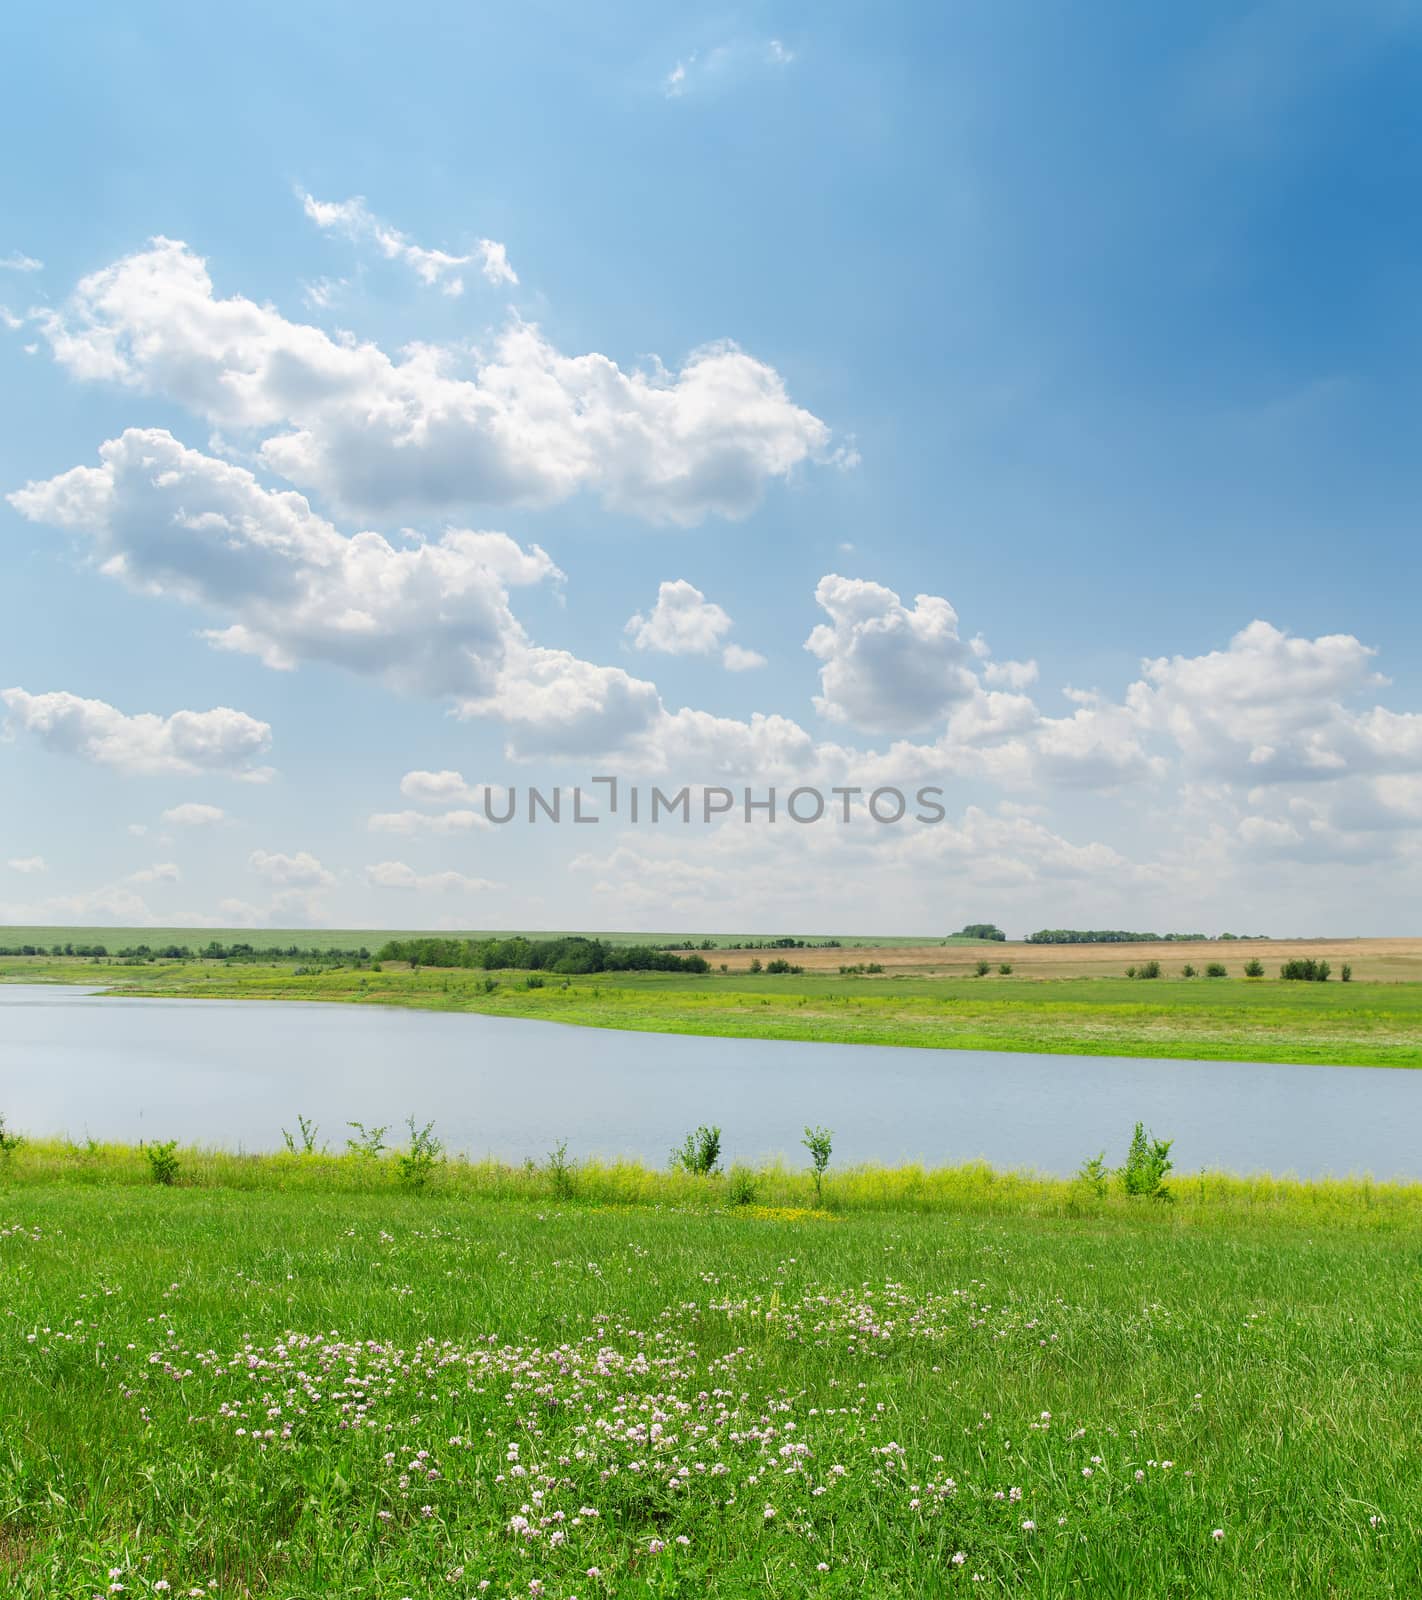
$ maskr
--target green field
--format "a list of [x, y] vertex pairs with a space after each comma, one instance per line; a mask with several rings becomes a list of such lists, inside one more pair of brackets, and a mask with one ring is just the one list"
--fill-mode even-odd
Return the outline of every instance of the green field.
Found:
[[[424, 937], [429, 930], [389, 930], [277, 929], [185, 927], [87, 927], [23, 925], [0, 925], [0, 945], [7, 948], [30, 944], [50, 949], [67, 943], [105, 946], [110, 951], [144, 945], [155, 948], [177, 945], [197, 950], [214, 940], [225, 945], [244, 943], [258, 950], [283, 949], [293, 946], [316, 950], [377, 949], [388, 940]], [[817, 945], [834, 938], [847, 947], [876, 948], [976, 944], [959, 936], [888, 936], [778, 933], [714, 934], [679, 932], [616, 931], [584, 932], [579, 935], [621, 945], [641, 944], [664, 945], [710, 940], [716, 948], [741, 947], [779, 937], [795, 938]], [[518, 936], [542, 938], [563, 937], [571, 930], [504, 930], [450, 931], [439, 936], [475, 940]]]
[[820, 1212], [803, 1173], [766, 1174], [763, 1204], [729, 1207], [727, 1183], [620, 1168], [583, 1172], [440, 1166], [423, 1192], [403, 1192], [390, 1159], [181, 1155], [178, 1187], [154, 1187], [138, 1150], [23, 1147], [0, 1167], [0, 1580], [21, 1600], [196, 1595], [247, 1600], [560, 1600], [639, 1596], [914, 1597], [987, 1593], [1154, 1597], [1383, 1597], [1416, 1593], [1422, 1544], [1422, 1320], [1419, 1191], [1185, 1180], [1173, 1205], [986, 1172], [829, 1174]]
[[1401, 1067], [1422, 1067], [1422, 984], [1157, 981], [1148, 985], [1123, 979], [846, 978], [813, 974], [794, 975], [607, 973], [567, 980], [547, 976], [543, 988], [526, 988], [523, 974], [464, 971], [342, 969], [298, 975], [294, 965], [204, 962], [135, 964], [0, 957], [0, 981], [91, 982], [154, 995], [319, 1000], [456, 1010], [639, 1031], [970, 1049]]

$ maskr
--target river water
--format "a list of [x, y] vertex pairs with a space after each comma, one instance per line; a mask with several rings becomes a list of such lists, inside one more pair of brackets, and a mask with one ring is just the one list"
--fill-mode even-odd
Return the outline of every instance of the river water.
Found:
[[342, 1145], [348, 1119], [400, 1128], [407, 1114], [431, 1120], [449, 1149], [513, 1160], [541, 1159], [562, 1139], [573, 1157], [633, 1155], [658, 1164], [697, 1122], [720, 1124], [727, 1159], [804, 1158], [798, 1142], [807, 1121], [833, 1128], [835, 1165], [860, 1161], [953, 1163], [982, 1157], [995, 1165], [1067, 1174], [1100, 1149], [1119, 1161], [1137, 1118], [1174, 1143], [1176, 1169], [1422, 1178], [1422, 1071], [1064, 1056], [725, 1039], [601, 1030], [474, 1015], [306, 1003], [118, 998], [62, 986], [0, 985], [0, 1113], [21, 1133], [121, 1140], [168, 1139], [256, 1151], [280, 1148], [282, 1126], [295, 1130], [298, 1111], [316, 1119], [333, 1148]]

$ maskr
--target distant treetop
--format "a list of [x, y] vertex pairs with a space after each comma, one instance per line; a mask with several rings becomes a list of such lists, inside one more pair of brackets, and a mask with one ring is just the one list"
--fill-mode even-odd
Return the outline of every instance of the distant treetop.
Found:
[[983, 923], [965, 925], [958, 937], [962, 937], [981, 940], [1005, 941], [1006, 934], [995, 925]]

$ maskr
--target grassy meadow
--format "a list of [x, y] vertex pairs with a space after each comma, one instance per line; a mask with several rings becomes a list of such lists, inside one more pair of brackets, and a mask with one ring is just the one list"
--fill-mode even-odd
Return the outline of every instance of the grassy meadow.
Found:
[[1415, 1592], [1422, 1559], [1421, 1189], [1185, 1178], [1169, 1205], [980, 1167], [942, 1173], [829, 1170], [819, 1208], [804, 1172], [762, 1172], [749, 1205], [743, 1184], [626, 1167], [557, 1170], [440, 1163], [414, 1193], [388, 1158], [181, 1152], [174, 1186], [155, 1186], [140, 1150], [33, 1144], [0, 1161], [0, 1578], [22, 1600], [183, 1595], [298, 1600], [563, 1600], [629, 1596], [919, 1597], [946, 1594], [1383, 1597]]
[[[1280, 982], [1275, 967], [1264, 980], [1165, 977], [1148, 983], [1117, 977], [1032, 977], [1016, 972], [1008, 977], [931, 976], [891, 971], [874, 977], [810, 971], [784, 976], [733, 971], [704, 974], [607, 973], [575, 978], [395, 966], [300, 969], [297, 963], [154, 962], [135, 964], [67, 958], [0, 958], [0, 981], [95, 983], [128, 993], [164, 996], [327, 1001], [454, 1010], [639, 1031], [965, 1049], [1401, 1067], [1422, 1067], [1422, 983], [1365, 981], [1316, 983]], [[1123, 970], [1131, 955], [1115, 957]]]

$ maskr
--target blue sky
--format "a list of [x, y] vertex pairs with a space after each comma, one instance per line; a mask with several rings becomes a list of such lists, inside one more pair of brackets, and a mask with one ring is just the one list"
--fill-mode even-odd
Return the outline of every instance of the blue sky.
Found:
[[[933, 932], [967, 922], [1412, 933], [1422, 857], [1422, 667], [1417, 640], [1422, 221], [1422, 7], [1381, 3], [1108, 11], [1047, 5], [483, 8], [248, 7], [238, 20], [182, 5], [44, 7], [14, 24], [14, 81], [0, 110], [14, 161], [0, 179], [0, 541], [0, 919], [15, 921], [804, 929]], [[942, 785], [943, 824], [642, 827], [488, 827], [482, 786], [583, 783], [594, 771], [655, 783]]]

